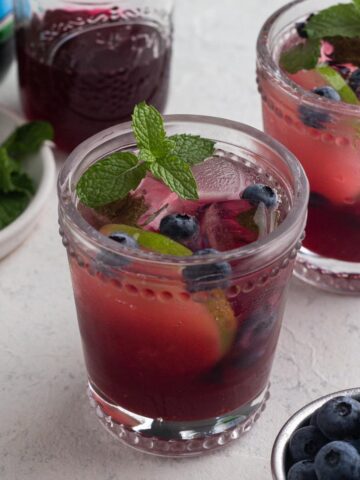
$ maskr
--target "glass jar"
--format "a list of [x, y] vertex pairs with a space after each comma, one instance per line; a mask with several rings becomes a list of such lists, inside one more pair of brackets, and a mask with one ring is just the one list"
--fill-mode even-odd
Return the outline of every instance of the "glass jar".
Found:
[[[360, 107], [342, 102], [333, 102], [316, 95], [311, 94], [288, 76], [279, 66], [279, 58], [284, 46], [299, 41], [295, 25], [307, 19], [309, 15], [335, 4], [334, 0], [303, 0], [290, 3], [273, 14], [264, 25], [259, 35], [257, 49], [258, 84], [262, 100], [264, 130], [292, 151], [301, 162], [309, 179], [311, 190], [304, 248], [300, 252], [294, 274], [306, 282], [333, 292], [359, 295], [360, 287]], [[306, 73], [300, 73], [304, 82]]]
[[172, 27], [173, 0], [80, 1], [62, 0], [15, 0], [17, 54], [19, 67], [19, 77], [22, 105], [27, 118], [47, 120], [55, 127], [55, 143], [63, 150], [70, 151], [88, 137], [110, 126], [130, 119], [134, 106], [143, 100], [152, 104], [162, 112], [165, 108], [169, 86], [170, 65], [172, 53]]
[[[236, 168], [266, 177], [268, 184], [282, 192], [282, 205], [286, 214], [282, 223], [270, 234], [247, 246], [230, 251], [202, 256], [177, 257], [138, 250], [125, 249], [94, 229], [79, 212], [75, 187], [80, 177], [95, 162], [113, 152], [136, 148], [130, 123], [111, 128], [87, 140], [71, 154], [60, 173], [58, 184], [60, 231], [68, 254], [79, 324], [89, 379], [89, 398], [101, 422], [119, 439], [136, 448], [152, 454], [175, 456], [196, 455], [225, 445], [250, 429], [264, 408], [268, 395], [268, 381], [281, 326], [288, 285], [305, 224], [308, 195], [308, 183], [301, 166], [287, 150], [259, 131], [237, 123], [220, 119], [184, 115], [165, 117], [167, 135], [186, 133], [213, 139], [219, 151], [228, 152]], [[226, 261], [232, 266], [227, 285], [220, 285], [210, 278], [190, 290], [184, 280], [184, 269], [214, 264]], [[215, 184], [223, 186], [225, 199], [227, 182], [216, 175]]]
[[0, 82], [7, 72], [9, 68], [13, 58], [13, 35], [14, 23], [12, 9], [12, 0], [0, 0]]

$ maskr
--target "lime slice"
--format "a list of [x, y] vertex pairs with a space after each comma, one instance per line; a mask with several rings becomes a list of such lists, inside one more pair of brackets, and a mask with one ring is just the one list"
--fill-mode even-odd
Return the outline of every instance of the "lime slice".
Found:
[[148, 250], [166, 255], [183, 256], [191, 256], [192, 252], [191, 250], [179, 243], [167, 237], [160, 234], [143, 230], [123, 224], [109, 224], [101, 228], [99, 233], [108, 236], [116, 232], [122, 232], [127, 234], [134, 238], [142, 248]]
[[340, 96], [342, 101], [349, 104], [353, 104], [358, 105], [360, 103], [355, 93], [340, 74], [336, 70], [329, 66], [325, 65], [324, 66], [320, 66], [315, 69], [329, 85], [333, 88], [338, 92]]

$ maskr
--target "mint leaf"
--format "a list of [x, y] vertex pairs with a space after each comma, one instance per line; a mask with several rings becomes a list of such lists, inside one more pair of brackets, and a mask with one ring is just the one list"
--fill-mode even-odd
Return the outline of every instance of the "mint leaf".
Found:
[[19, 165], [9, 157], [5, 148], [0, 148], [0, 191], [3, 193], [16, 192], [20, 192], [25, 193], [30, 197], [35, 191], [33, 182], [31, 178], [25, 173], [19, 172]]
[[139, 161], [147, 163], [152, 163], [156, 161], [156, 156], [149, 151], [150, 150], [143, 149], [141, 150], [140, 151], [138, 157]]
[[324, 78], [328, 85], [332, 87], [340, 94], [341, 100], [347, 103], [352, 104], [358, 105], [360, 103], [355, 93], [340, 74], [334, 69], [327, 65], [316, 67], [316, 71]]
[[166, 135], [163, 118], [159, 112], [152, 106], [147, 105], [144, 101], [135, 107], [132, 119], [132, 126], [139, 150], [145, 149], [157, 157], [164, 156], [169, 149], [169, 143], [166, 139]]
[[111, 155], [105, 159], [101, 160], [89, 168], [80, 179], [76, 187], [78, 196], [82, 203], [90, 207], [97, 207], [102, 206], [123, 198], [132, 190], [137, 187], [145, 176], [146, 172], [146, 164], [139, 164], [136, 156], [129, 152], [120, 152]]
[[7, 151], [10, 157], [16, 160], [21, 160], [28, 155], [37, 152], [45, 140], [51, 140], [53, 137], [53, 128], [48, 122], [36, 121], [27, 123], [17, 128], [5, 141], [2, 145]]
[[0, 192], [0, 230], [4, 228], [14, 221], [25, 209], [29, 202], [29, 196], [25, 193], [17, 192], [13, 192], [5, 194]]
[[33, 181], [26, 173], [22, 172], [23, 173], [13, 173], [12, 175], [13, 191], [21, 192], [27, 194], [30, 198], [35, 192], [35, 187]]
[[214, 150], [215, 142], [211, 141], [212, 140], [202, 138], [199, 136], [190, 135], [186, 134], [180, 134], [169, 137], [173, 144], [171, 151], [171, 153], [177, 157], [190, 165], [194, 165], [202, 162], [214, 154]]
[[11, 191], [13, 186], [11, 177], [13, 172], [17, 170], [16, 165], [9, 157], [5, 148], [0, 148], [0, 191], [6, 193]]
[[339, 4], [323, 10], [310, 18], [306, 25], [306, 31], [309, 37], [313, 39], [322, 39], [326, 37], [332, 37], [336, 36], [347, 37], [356, 37], [360, 36], [360, 9], [353, 4]]
[[353, 0], [353, 2], [355, 6], [355, 9], [356, 7], [359, 11], [360, 9], [360, 0]]
[[294, 74], [303, 69], [308, 70], [315, 68], [317, 64], [318, 60], [320, 56], [320, 51], [321, 45], [319, 39], [309, 39], [305, 42], [297, 45], [286, 51], [281, 54], [280, 61], [280, 65], [283, 69], [289, 73]]
[[162, 181], [174, 192], [181, 198], [189, 200], [195, 200], [199, 198], [198, 195], [196, 181], [189, 165], [170, 153], [168, 156], [157, 160], [155, 163], [150, 164], [149, 168], [154, 176]]

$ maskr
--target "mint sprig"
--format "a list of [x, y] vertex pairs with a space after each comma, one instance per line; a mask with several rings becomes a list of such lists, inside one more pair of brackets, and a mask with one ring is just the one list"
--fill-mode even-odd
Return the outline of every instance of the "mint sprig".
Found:
[[326, 40], [331, 43], [332, 38], [355, 38], [360, 37], [360, 0], [353, 0], [353, 3], [335, 5], [321, 11], [311, 16], [307, 21], [305, 26], [305, 30], [307, 34], [307, 40], [282, 53], [280, 59], [280, 65], [283, 69], [292, 74], [302, 70], [309, 70], [316, 67], [320, 54], [321, 40]]
[[195, 179], [191, 169], [192, 165], [199, 163], [210, 157], [214, 152], [214, 142], [200, 137], [186, 134], [178, 134], [171, 137], [167, 137], [162, 116], [154, 107], [142, 102], [135, 107], [132, 119], [132, 126], [139, 151], [137, 155], [129, 152], [119, 152], [101, 160], [89, 168], [80, 179], [77, 185], [77, 193], [81, 202], [90, 208], [98, 208], [125, 198], [131, 191], [135, 190], [148, 172], [166, 185], [181, 198], [187, 200], [195, 200], [199, 198]]
[[24, 210], [30, 201], [35, 191], [33, 180], [22, 169], [21, 160], [28, 155], [36, 152], [45, 140], [52, 138], [52, 128], [47, 122], [30, 122], [19, 127], [4, 141], [0, 147], [0, 230], [4, 228], [15, 220]]
[[310, 39], [303, 43], [297, 45], [286, 51], [281, 55], [280, 62], [280, 66], [289, 73], [294, 74], [303, 69], [310, 70], [316, 67], [320, 54], [321, 45], [319, 39]]
[[321, 39], [327, 37], [341, 36], [342, 37], [355, 37], [360, 36], [360, 9], [353, 4], [338, 4], [321, 11], [310, 18], [305, 28], [309, 38], [315, 39], [313, 38]]

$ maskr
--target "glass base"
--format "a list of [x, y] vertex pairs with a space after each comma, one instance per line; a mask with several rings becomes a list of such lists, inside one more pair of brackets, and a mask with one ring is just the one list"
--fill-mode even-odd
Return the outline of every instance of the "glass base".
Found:
[[88, 395], [90, 403], [102, 425], [115, 437], [123, 443], [133, 448], [149, 454], [168, 457], [182, 457], [195, 456], [221, 448], [248, 432], [264, 410], [270, 395], [268, 387], [254, 400], [223, 416], [199, 421], [179, 422], [168, 422], [160, 418], [152, 419], [135, 414], [116, 405], [110, 403], [101, 396], [94, 385], [89, 382], [88, 387]]
[[303, 247], [298, 254], [294, 272], [296, 277], [311, 285], [333, 293], [353, 295], [360, 295], [360, 263], [354, 263], [325, 258], [318, 255]]

